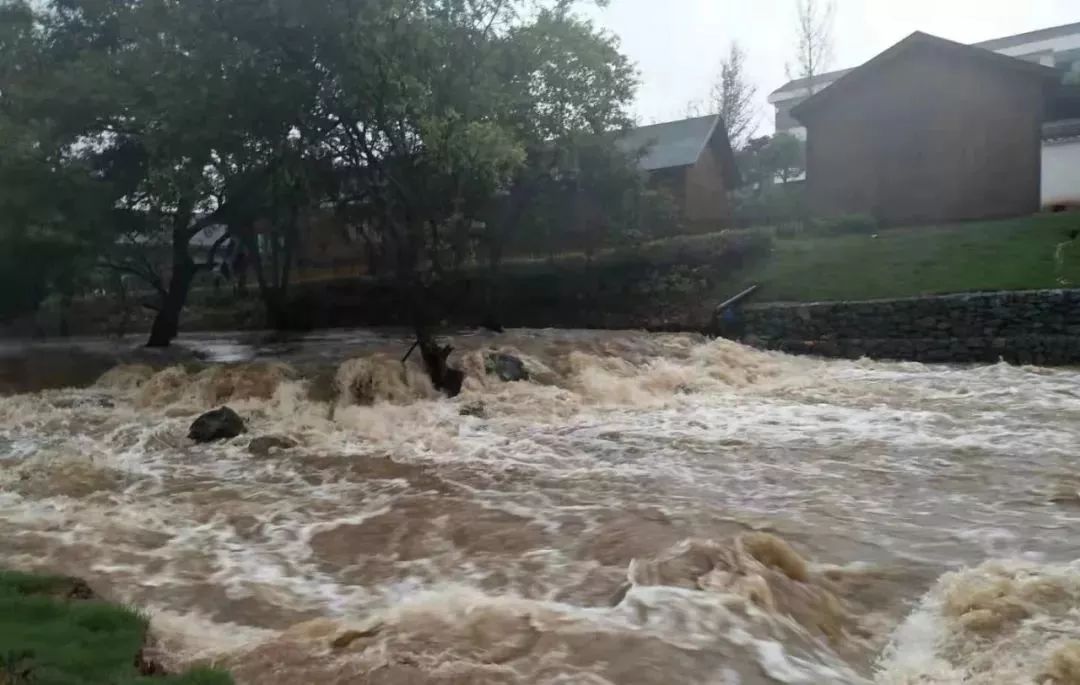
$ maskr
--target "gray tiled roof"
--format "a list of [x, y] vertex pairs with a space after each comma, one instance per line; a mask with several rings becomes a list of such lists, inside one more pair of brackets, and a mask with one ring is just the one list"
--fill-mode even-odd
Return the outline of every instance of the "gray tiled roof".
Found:
[[645, 147], [646, 151], [640, 162], [640, 167], [644, 170], [648, 171], [693, 165], [697, 162], [713, 134], [719, 122], [718, 114], [640, 127], [624, 132], [618, 140], [619, 147], [626, 152], [634, 153]]

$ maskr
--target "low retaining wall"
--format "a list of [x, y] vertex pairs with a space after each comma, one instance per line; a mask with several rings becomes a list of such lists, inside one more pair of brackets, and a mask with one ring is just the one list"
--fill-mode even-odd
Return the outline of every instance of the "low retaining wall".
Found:
[[853, 301], [800, 304], [758, 304], [743, 306], [739, 319], [743, 340], [760, 347], [825, 356], [943, 362], [995, 362], [999, 360], [1022, 364], [1063, 365], [1080, 363], [1080, 289], [977, 293], [888, 300]]

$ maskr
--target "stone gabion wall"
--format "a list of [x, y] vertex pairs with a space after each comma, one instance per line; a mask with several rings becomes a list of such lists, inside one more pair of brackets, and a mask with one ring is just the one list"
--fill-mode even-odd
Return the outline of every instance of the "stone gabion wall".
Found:
[[1059, 290], [977, 293], [888, 300], [851, 301], [802, 304], [763, 304], [743, 306], [740, 314], [741, 334], [747, 342], [763, 347], [794, 352], [853, 358], [862, 357], [933, 362], [992, 362], [1000, 360], [1026, 364], [1061, 365], [1080, 363], [1080, 290]]

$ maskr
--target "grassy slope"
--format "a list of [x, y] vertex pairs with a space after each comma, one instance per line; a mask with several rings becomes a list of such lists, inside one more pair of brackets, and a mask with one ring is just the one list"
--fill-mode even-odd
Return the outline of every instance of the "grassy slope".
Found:
[[141, 677], [136, 670], [136, 659], [143, 645], [147, 627], [146, 618], [131, 610], [97, 601], [68, 601], [61, 599], [71, 580], [0, 571], [0, 685], [21, 685], [26, 682], [41, 685], [228, 685], [232, 682], [228, 676], [219, 672], [201, 670], [171, 677]]
[[868, 235], [811, 236], [775, 240], [772, 256], [738, 272], [717, 288], [716, 297], [722, 298], [756, 282], [762, 286], [755, 301], [803, 301], [886, 298], [985, 290], [1059, 288], [1058, 275], [1065, 276], [1072, 286], [1080, 286], [1080, 240], [1066, 252], [1064, 272], [1057, 269], [1054, 256], [1058, 244], [1068, 239], [1069, 230], [1080, 230], [1080, 214], [1057, 214], [1002, 221], [884, 230], [875, 238]]

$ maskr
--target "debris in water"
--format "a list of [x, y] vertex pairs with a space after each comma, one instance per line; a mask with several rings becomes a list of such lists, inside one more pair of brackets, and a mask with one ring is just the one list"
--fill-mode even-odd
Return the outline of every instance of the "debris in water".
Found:
[[288, 450], [296, 447], [299, 444], [294, 440], [284, 436], [275, 436], [260, 436], [252, 439], [248, 446], [249, 453], [261, 457], [266, 457], [270, 455], [272, 451], [279, 450]]
[[487, 409], [485, 403], [481, 400], [474, 400], [463, 405], [459, 410], [459, 415], [464, 416], [480, 418], [488, 418]]

